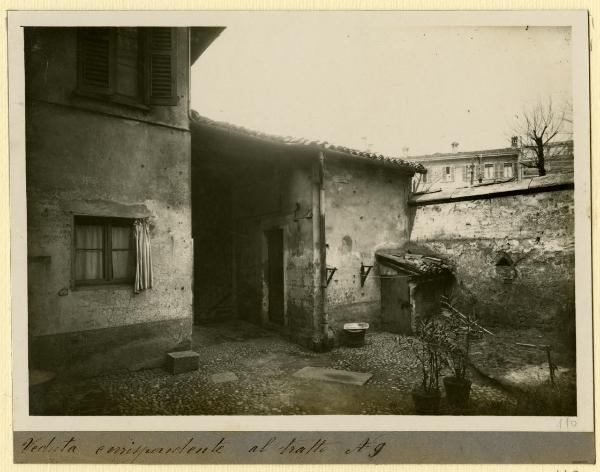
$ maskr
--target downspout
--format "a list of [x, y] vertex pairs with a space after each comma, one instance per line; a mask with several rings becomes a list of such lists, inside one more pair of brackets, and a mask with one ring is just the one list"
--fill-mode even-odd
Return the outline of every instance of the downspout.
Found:
[[313, 198], [313, 256], [314, 278], [314, 292], [313, 349], [320, 351], [326, 350], [329, 346], [328, 339], [329, 327], [326, 306], [327, 286], [326, 261], [325, 219], [324, 196], [324, 172], [325, 154], [323, 150], [319, 151], [314, 173]]

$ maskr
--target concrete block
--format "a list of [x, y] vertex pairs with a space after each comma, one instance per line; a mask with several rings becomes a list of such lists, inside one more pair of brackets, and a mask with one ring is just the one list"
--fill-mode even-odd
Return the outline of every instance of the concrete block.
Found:
[[167, 354], [167, 370], [173, 375], [191, 371], [197, 370], [199, 366], [199, 354], [193, 351], [186, 351], [171, 352]]

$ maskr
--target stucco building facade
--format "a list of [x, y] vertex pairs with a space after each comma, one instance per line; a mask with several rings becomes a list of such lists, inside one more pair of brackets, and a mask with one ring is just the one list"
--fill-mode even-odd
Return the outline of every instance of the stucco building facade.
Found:
[[[60, 375], [91, 374], [108, 369], [149, 367], [162, 364], [166, 352], [190, 347], [192, 327], [192, 268], [189, 103], [189, 76], [191, 64], [222, 30], [215, 28], [35, 28], [25, 30], [26, 98], [26, 143], [29, 355], [30, 367], [49, 369]], [[153, 283], [150, 289], [134, 290], [137, 279], [135, 223], [143, 224], [149, 238]]]
[[201, 322], [230, 316], [277, 327], [305, 346], [318, 350], [326, 348], [340, 332], [344, 322], [365, 321], [377, 325], [381, 322], [380, 282], [375, 256], [377, 249], [402, 246], [409, 240], [410, 214], [408, 205], [411, 178], [420, 166], [403, 161], [327, 144], [272, 136], [217, 122], [196, 115], [192, 125], [192, 171], [194, 238], [196, 244], [195, 305], [196, 321]]

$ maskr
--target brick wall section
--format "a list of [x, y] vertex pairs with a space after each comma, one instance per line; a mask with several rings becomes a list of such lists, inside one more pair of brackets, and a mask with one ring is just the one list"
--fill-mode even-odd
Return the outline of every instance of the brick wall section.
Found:
[[[480, 199], [428, 204], [417, 206], [411, 240], [428, 245], [432, 249], [449, 257], [456, 263], [460, 302], [466, 310], [469, 297], [474, 297], [476, 312], [484, 322], [548, 328], [564, 327], [574, 320], [574, 200], [572, 188], [552, 191], [496, 197], [489, 195]], [[514, 263], [513, 267], [497, 267], [496, 262], [505, 253]]]

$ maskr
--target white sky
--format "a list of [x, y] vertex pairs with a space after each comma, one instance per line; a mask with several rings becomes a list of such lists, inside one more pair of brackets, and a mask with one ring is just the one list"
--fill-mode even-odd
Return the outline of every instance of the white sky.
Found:
[[229, 26], [204, 53], [192, 68], [191, 106], [203, 116], [270, 133], [326, 140], [335, 144], [397, 156], [403, 156], [402, 148], [408, 145], [410, 155], [450, 151], [451, 141], [459, 141], [461, 151], [509, 146], [511, 117], [529, 104], [552, 97], [554, 104], [571, 99], [571, 51], [570, 28], [544, 27], [410, 27], [360, 22], [347, 23], [340, 17], [333, 21], [299, 22], [281, 21], [275, 27], [249, 21]]

